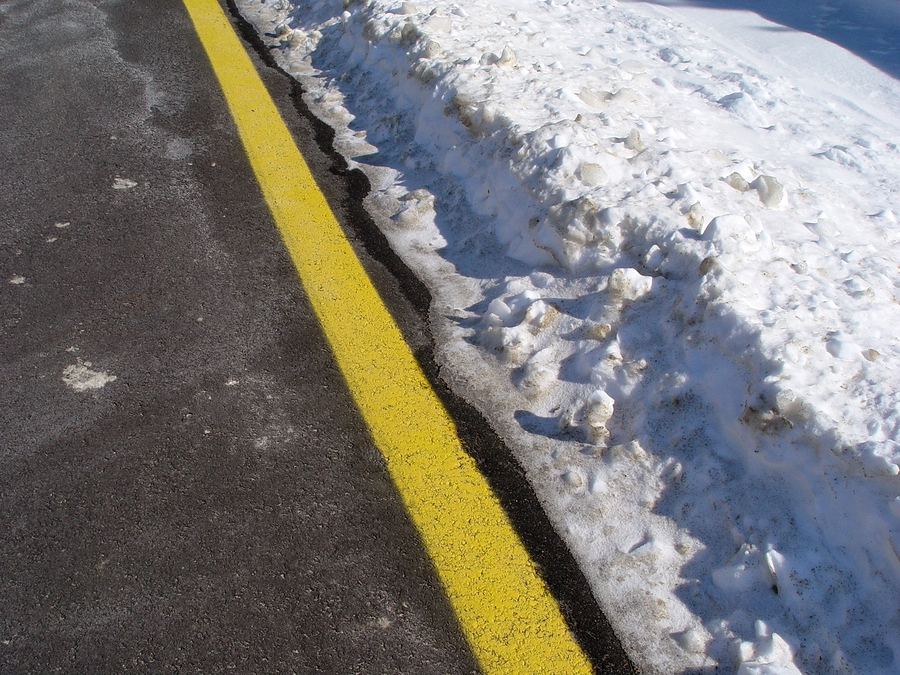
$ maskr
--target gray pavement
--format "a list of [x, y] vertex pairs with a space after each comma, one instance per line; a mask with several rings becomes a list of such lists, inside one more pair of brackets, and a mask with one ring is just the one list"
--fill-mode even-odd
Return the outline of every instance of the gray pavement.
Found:
[[[0, 6], [0, 673], [72, 672], [471, 673], [476, 667], [362, 422], [358, 419], [262, 201], [201, 48], [179, 0], [13, 0]], [[417, 349], [428, 342], [416, 313], [397, 293], [392, 305]], [[270, 84], [282, 110], [291, 110], [288, 84], [269, 74]], [[384, 289], [399, 285], [375, 262], [366, 261]], [[288, 122], [298, 133], [312, 134], [295, 115]]]

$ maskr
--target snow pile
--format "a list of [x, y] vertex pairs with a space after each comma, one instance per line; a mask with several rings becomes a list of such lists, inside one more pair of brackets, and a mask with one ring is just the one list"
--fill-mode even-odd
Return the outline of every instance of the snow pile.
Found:
[[643, 673], [676, 672], [719, 664], [723, 673], [892, 673], [900, 669], [900, 269], [900, 120], [900, 85], [872, 71], [865, 96], [827, 93], [809, 62], [784, 75], [677, 20], [676, 11], [637, 3], [542, 0], [430, 0], [419, 2], [314, 0], [268, 3], [244, 0], [241, 10], [270, 41], [282, 65], [304, 83], [311, 108], [337, 130], [336, 148], [371, 177], [369, 208], [400, 254], [431, 285], [441, 361], [453, 386], [476, 402], [515, 447], [539, 495], [584, 570], [624, 644]]

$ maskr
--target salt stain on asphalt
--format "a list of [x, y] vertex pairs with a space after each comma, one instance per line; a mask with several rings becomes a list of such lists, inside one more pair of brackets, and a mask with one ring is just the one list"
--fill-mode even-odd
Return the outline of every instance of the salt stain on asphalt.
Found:
[[77, 364], [69, 365], [64, 369], [62, 377], [67, 386], [76, 391], [84, 391], [102, 388], [107, 384], [116, 380], [117, 376], [111, 375], [104, 371], [95, 371], [90, 369], [91, 362], [80, 362]]

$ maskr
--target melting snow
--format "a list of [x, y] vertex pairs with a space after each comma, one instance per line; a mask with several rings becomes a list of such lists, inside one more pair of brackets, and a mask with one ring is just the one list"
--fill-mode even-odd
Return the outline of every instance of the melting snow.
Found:
[[130, 179], [116, 177], [112, 185], [113, 189], [120, 190], [130, 189], [137, 186], [137, 182]]
[[95, 371], [90, 369], [91, 362], [80, 362], [77, 364], [67, 366], [63, 372], [62, 378], [66, 385], [76, 391], [84, 391], [102, 388], [111, 382], [115, 381], [117, 377], [102, 371]]

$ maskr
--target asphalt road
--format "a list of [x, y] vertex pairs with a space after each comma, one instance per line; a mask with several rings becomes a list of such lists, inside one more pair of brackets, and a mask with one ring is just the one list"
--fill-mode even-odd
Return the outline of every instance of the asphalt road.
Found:
[[[0, 0], [0, 673], [71, 672], [473, 673], [477, 668], [428, 560], [347, 392], [253, 177], [222, 96], [180, 0]], [[300, 97], [287, 79], [270, 68], [259, 67], [267, 85], [369, 273], [460, 427], [463, 439], [505, 507], [598, 672], [632, 672], [573, 560], [547, 521], [510, 453], [473, 410], [444, 388], [429, 354], [426, 291], [390, 251], [358, 205], [366, 184], [327, 153], [328, 130], [297, 113]]]
[[[180, 2], [19, 0], [0, 4], [0, 442], [0, 672], [129, 672], [471, 673], [476, 667], [363, 424], [356, 414], [248, 168], [222, 97]], [[288, 85], [273, 78], [273, 93], [290, 109]], [[415, 311], [405, 318], [415, 340]]]

